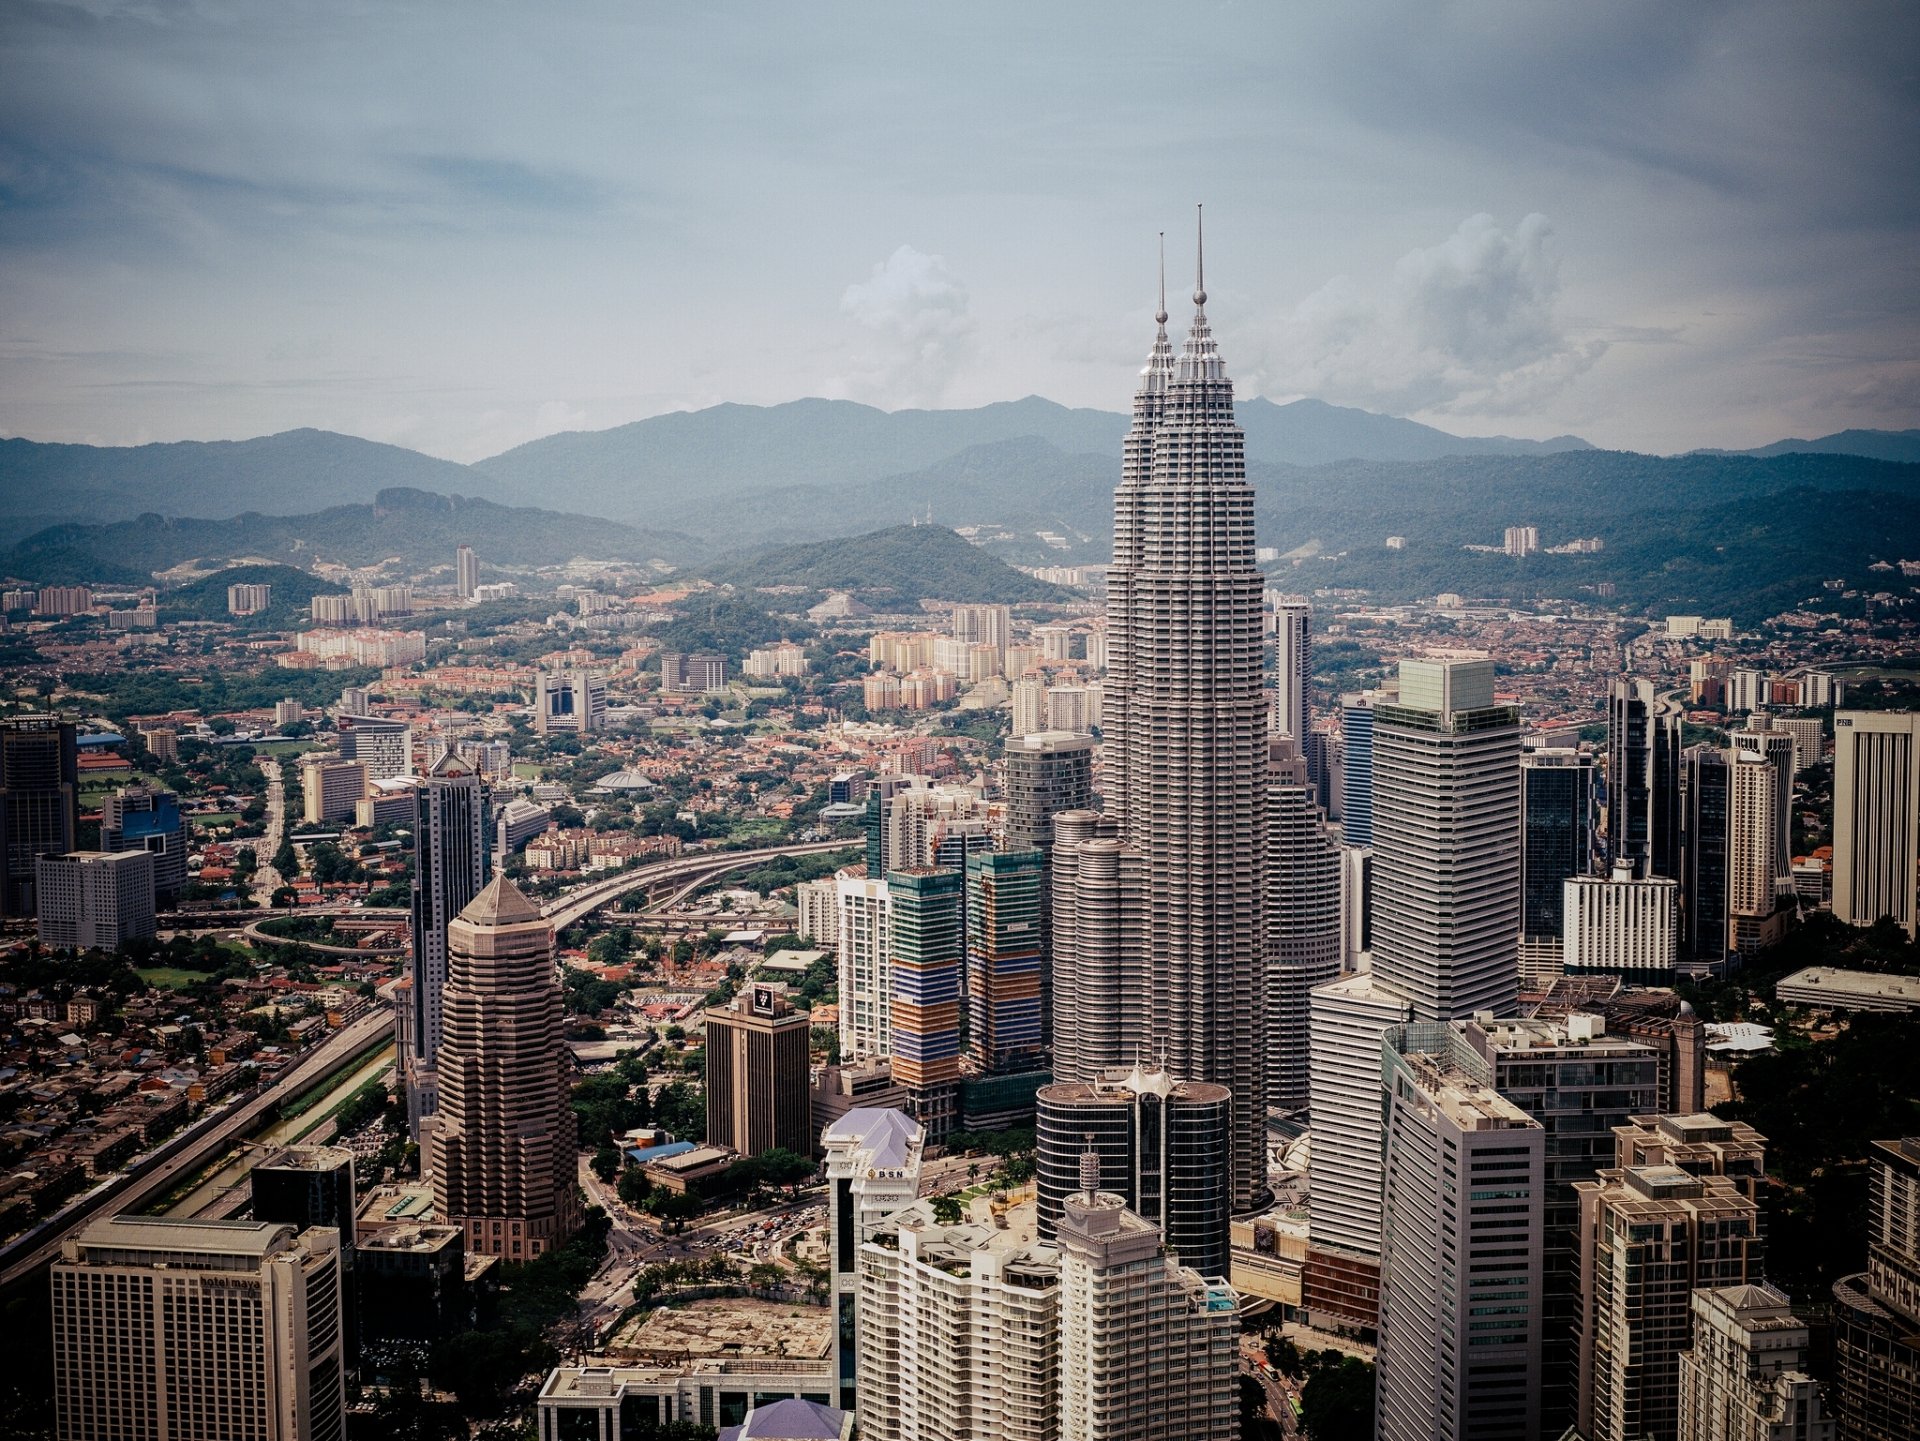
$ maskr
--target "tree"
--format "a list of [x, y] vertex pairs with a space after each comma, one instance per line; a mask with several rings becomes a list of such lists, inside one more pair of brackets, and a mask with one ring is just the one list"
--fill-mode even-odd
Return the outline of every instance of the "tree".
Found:
[[772, 1262], [761, 1262], [753, 1265], [748, 1271], [748, 1283], [752, 1288], [768, 1293], [785, 1280], [785, 1269]]
[[595, 1175], [604, 1183], [611, 1183], [621, 1168], [621, 1157], [619, 1151], [610, 1143], [600, 1145], [590, 1164]]
[[1370, 1441], [1374, 1433], [1375, 1383], [1374, 1367], [1350, 1355], [1328, 1363], [1329, 1352], [1323, 1352], [1319, 1363], [1301, 1392], [1301, 1419], [1306, 1435], [1314, 1441]]
[[935, 1221], [942, 1225], [954, 1225], [960, 1222], [964, 1213], [964, 1209], [958, 1197], [951, 1195], [937, 1195], [930, 1200]]

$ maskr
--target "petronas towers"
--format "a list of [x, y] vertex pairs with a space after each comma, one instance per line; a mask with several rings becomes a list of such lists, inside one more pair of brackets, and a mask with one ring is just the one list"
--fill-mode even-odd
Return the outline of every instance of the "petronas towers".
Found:
[[1262, 686], [1262, 577], [1255, 567], [1254, 498], [1245, 476], [1244, 435], [1235, 422], [1233, 391], [1206, 317], [1203, 267], [1197, 266], [1194, 318], [1177, 357], [1169, 341], [1163, 292], [1157, 337], [1136, 394], [1115, 503], [1115, 552], [1109, 573], [1104, 814], [1060, 817], [1054, 874], [1056, 1080], [1091, 1081], [1104, 1069], [1153, 1062], [1178, 1079], [1219, 1083], [1232, 1091], [1234, 1145], [1230, 1165], [1235, 1209], [1249, 1208], [1264, 1194], [1264, 1014], [1262, 960], [1262, 827], [1266, 772], [1266, 704]]

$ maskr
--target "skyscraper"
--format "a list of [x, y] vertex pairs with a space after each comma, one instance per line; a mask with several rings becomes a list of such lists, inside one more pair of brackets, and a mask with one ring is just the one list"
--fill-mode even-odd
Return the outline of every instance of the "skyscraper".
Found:
[[891, 891], [885, 879], [841, 876], [835, 879], [838, 925], [837, 987], [839, 1002], [839, 1038], [842, 1055], [848, 1060], [892, 1055], [891, 950]]
[[1619, 863], [1609, 877], [1579, 876], [1565, 881], [1563, 966], [1566, 974], [1612, 973], [1637, 984], [1662, 985], [1671, 982], [1677, 957], [1677, 881], [1663, 877], [1637, 878], [1629, 864]]
[[1146, 861], [1140, 852], [1124, 844], [1110, 815], [1081, 810], [1056, 816], [1056, 844], [1051, 863], [1052, 968], [1049, 1000], [1053, 1031], [1052, 1072], [1056, 1081], [1092, 1082], [1109, 1069], [1127, 1066], [1152, 1055], [1145, 950]]
[[458, 596], [463, 599], [472, 599], [479, 583], [479, 563], [472, 546], [462, 544], [456, 550], [456, 587]]
[[1680, 763], [1681, 719], [1679, 703], [1659, 696], [1652, 680], [1618, 676], [1610, 683], [1607, 785], [1608, 856], [1612, 862], [1631, 861], [1639, 874], [1677, 878], [1680, 819], [1679, 767]]
[[1093, 802], [1092, 761], [1094, 744], [1092, 736], [1042, 731], [1013, 738], [1005, 747], [1006, 849], [1050, 853], [1054, 842], [1053, 817], [1063, 811], [1088, 809]]
[[1912, 712], [1879, 713], [1844, 711], [1835, 714], [1833, 912], [1841, 920], [1863, 927], [1889, 915], [1913, 937], [1920, 919], [1915, 902], [1916, 865], [1920, 863], [1920, 716]]
[[1839, 1409], [1847, 1441], [1894, 1441], [1920, 1434], [1920, 1281], [1920, 1137], [1874, 1141], [1869, 1184], [1867, 1271], [1842, 1278], [1834, 1284]]
[[849, 1409], [855, 1405], [859, 1283], [858, 1248], [875, 1235], [887, 1214], [912, 1204], [918, 1196], [924, 1145], [922, 1128], [901, 1110], [862, 1107], [853, 1109], [825, 1128], [820, 1138], [828, 1181], [828, 1218], [832, 1249], [831, 1284], [834, 1324], [835, 1375], [839, 1406]]
[[1836, 1421], [1825, 1412], [1818, 1384], [1807, 1371], [1810, 1335], [1806, 1324], [1792, 1314], [1789, 1296], [1769, 1284], [1696, 1290], [1692, 1299], [1692, 1348], [1680, 1355], [1680, 1390], [1677, 1436], [1689, 1441], [1833, 1441]]
[[[1236, 1206], [1251, 1206], [1264, 1190], [1261, 932], [1261, 786], [1265, 769], [1261, 577], [1254, 564], [1253, 494], [1245, 479], [1244, 438], [1234, 421], [1233, 391], [1206, 318], [1203, 268], [1197, 268], [1194, 316], [1181, 356], [1172, 357], [1164, 315], [1135, 402], [1115, 504], [1115, 554], [1108, 574], [1107, 799], [1122, 845], [1138, 854], [1147, 889], [1143, 918], [1147, 1044], [1175, 1076], [1228, 1086], [1235, 1105], [1233, 1191]], [[1090, 996], [1076, 1001], [1076, 1020], [1089, 1015]], [[1122, 997], [1109, 993], [1106, 1006], [1117, 1011]]]
[[0, 719], [0, 917], [30, 917], [36, 913], [36, 857], [72, 852], [77, 844], [78, 812], [77, 752], [74, 724], [51, 715], [23, 715]]
[[442, 1000], [447, 978], [447, 935], [449, 923], [477, 896], [485, 883], [489, 858], [486, 833], [487, 797], [478, 775], [468, 763], [449, 753], [437, 761], [415, 793], [415, 862], [412, 882], [411, 987], [406, 1004], [412, 1009], [404, 1027], [408, 1047], [402, 1063], [411, 1132], [418, 1141], [421, 1121], [438, 1107], [434, 1069], [442, 1037]]
[[1791, 895], [1791, 872], [1782, 860], [1778, 819], [1780, 770], [1775, 758], [1755, 748], [1740, 748], [1732, 751], [1728, 787], [1728, 909], [1730, 921], [1729, 948], [1747, 957], [1776, 942], [1784, 932], [1787, 915], [1781, 904], [1783, 890]]
[[809, 1099], [809, 1015], [796, 1009], [777, 986], [753, 982], [729, 1002], [705, 1010], [707, 1141], [747, 1156], [755, 1156], [775, 1146], [805, 1157], [814, 1145]]
[[1541, 749], [1522, 752], [1522, 780], [1524, 839], [1522, 855], [1523, 894], [1522, 943], [1558, 944], [1563, 934], [1563, 882], [1588, 872], [1591, 843], [1594, 769], [1591, 758], [1571, 749]]
[[894, 1078], [908, 1087], [916, 1116], [930, 1141], [942, 1142], [956, 1124], [959, 1072], [962, 975], [965, 940], [963, 913], [965, 878], [960, 870], [914, 867], [889, 872], [886, 883], [891, 902], [889, 961], [889, 1001]]
[[1040, 850], [973, 854], [967, 861], [966, 950], [970, 1054], [981, 1071], [994, 1075], [1038, 1069], [1043, 1063], [1044, 928], [1045, 860]]
[[1305, 598], [1288, 597], [1275, 604], [1275, 685], [1269, 725], [1270, 732], [1291, 737], [1305, 748], [1311, 719], [1310, 689], [1312, 676], [1310, 627], [1311, 605]]
[[187, 850], [186, 827], [174, 793], [154, 786], [132, 785], [105, 799], [101, 822], [101, 849], [110, 852], [144, 850], [153, 857], [156, 904], [169, 905], [187, 883]]
[[553, 931], [544, 917], [504, 876], [497, 876], [448, 926], [448, 976], [443, 995], [443, 1037], [437, 1065], [440, 1107], [428, 1132], [434, 1205], [443, 1221], [462, 1227], [468, 1252], [529, 1261], [567, 1240], [581, 1221], [575, 1186], [574, 1120], [568, 1108], [561, 996], [555, 972]]
[[1341, 819], [1346, 844], [1369, 848], [1373, 843], [1373, 801], [1374, 783], [1373, 750], [1374, 696], [1372, 692], [1343, 697], [1342, 706], [1343, 761]]
[[353, 715], [339, 717], [340, 759], [345, 762], [357, 762], [364, 765], [368, 782], [399, 778], [412, 772], [412, 729], [405, 722], [378, 717]]
[[1293, 1110], [1308, 1104], [1309, 1078], [1310, 993], [1314, 987], [1337, 978], [1341, 970], [1340, 849], [1331, 837], [1309, 786], [1273, 783], [1267, 790], [1265, 957], [1269, 1023], [1266, 1029], [1269, 1104]]
[[1727, 751], [1711, 745], [1697, 745], [1685, 751], [1685, 801], [1683, 834], [1682, 919], [1682, 953], [1690, 966], [1719, 966], [1727, 955], [1729, 917], [1728, 894], [1728, 863], [1730, 770]]
[[1775, 856], [1780, 870], [1776, 879], [1785, 885], [1791, 881], [1793, 799], [1796, 750], [1792, 733], [1776, 727], [1770, 713], [1757, 711], [1750, 714], [1745, 729], [1732, 732], [1731, 739], [1734, 752], [1751, 751], [1764, 757], [1776, 771], [1774, 791]]

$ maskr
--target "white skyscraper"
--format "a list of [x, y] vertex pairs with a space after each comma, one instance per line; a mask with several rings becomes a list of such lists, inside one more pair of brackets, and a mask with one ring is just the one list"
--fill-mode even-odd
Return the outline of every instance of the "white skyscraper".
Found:
[[838, 958], [839, 1036], [843, 1058], [886, 1057], [892, 1053], [890, 948], [891, 944], [891, 902], [886, 880], [842, 876], [835, 881], [838, 906]]
[[462, 544], [456, 550], [456, 587], [459, 598], [472, 600], [479, 583], [479, 563], [472, 546]]
[[884, 1108], [853, 1108], [825, 1129], [821, 1138], [828, 1181], [829, 1236], [833, 1250], [831, 1286], [835, 1321], [835, 1380], [840, 1408], [852, 1408], [856, 1403], [859, 1247], [873, 1237], [886, 1216], [913, 1203], [918, 1198], [924, 1143], [923, 1128], [902, 1111]]
[[1275, 686], [1269, 724], [1270, 732], [1291, 737], [1304, 746], [1311, 720], [1310, 701], [1311, 670], [1310, 603], [1304, 599], [1289, 597], [1275, 604]]
[[1577, 876], [1564, 881], [1562, 964], [1567, 974], [1612, 973], [1647, 984], [1665, 984], [1670, 980], [1677, 957], [1679, 883], [1666, 877], [1635, 878], [1633, 865], [1620, 862], [1609, 877]]
[[1862, 927], [1890, 915], [1912, 938], [1916, 933], [1915, 877], [1920, 861], [1920, 713], [1840, 711], [1835, 714], [1833, 912], [1839, 919]]
[[1791, 891], [1791, 869], [1781, 858], [1778, 801], [1781, 770], [1776, 757], [1756, 748], [1744, 747], [1733, 750], [1728, 781], [1727, 905], [1730, 921], [1729, 947], [1746, 956], [1775, 942], [1783, 932], [1785, 917], [1779, 902], [1783, 890]]

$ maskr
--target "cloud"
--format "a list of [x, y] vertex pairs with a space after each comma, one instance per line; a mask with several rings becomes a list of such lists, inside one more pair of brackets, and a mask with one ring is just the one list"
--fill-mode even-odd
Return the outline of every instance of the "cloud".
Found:
[[1338, 276], [1307, 297], [1280, 326], [1254, 384], [1268, 392], [1298, 394], [1400, 414], [1419, 412], [1511, 413], [1536, 406], [1586, 371], [1607, 350], [1607, 340], [1571, 336], [1556, 311], [1560, 287], [1547, 218], [1530, 213], [1509, 233], [1486, 213], [1469, 217], [1442, 244], [1409, 252], [1370, 290]]
[[892, 407], [933, 406], [941, 400], [956, 372], [970, 355], [976, 328], [966, 287], [950, 273], [943, 258], [903, 245], [874, 267], [868, 280], [847, 287], [840, 308], [864, 332], [848, 367], [848, 373], [832, 384], [843, 395]]

